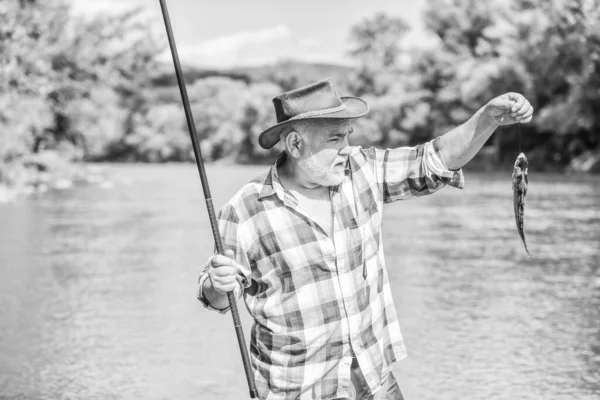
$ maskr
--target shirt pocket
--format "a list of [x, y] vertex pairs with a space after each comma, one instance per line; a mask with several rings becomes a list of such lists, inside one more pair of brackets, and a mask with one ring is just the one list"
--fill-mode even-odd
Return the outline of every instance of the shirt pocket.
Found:
[[359, 213], [353, 219], [348, 230], [348, 238], [351, 269], [361, 268], [363, 277], [366, 279], [368, 274], [368, 261], [377, 256], [379, 249], [380, 221], [378, 204], [374, 201], [367, 205], [365, 209], [359, 208]]

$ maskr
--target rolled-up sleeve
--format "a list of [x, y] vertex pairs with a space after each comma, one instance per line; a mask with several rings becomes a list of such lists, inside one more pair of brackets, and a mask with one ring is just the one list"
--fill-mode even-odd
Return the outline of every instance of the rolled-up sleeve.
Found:
[[399, 200], [403, 200], [418, 196], [428, 195], [447, 185], [453, 186], [462, 189], [464, 185], [464, 177], [461, 169], [455, 171], [448, 169], [440, 153], [440, 138], [438, 137], [429, 142], [413, 147], [404, 147], [382, 150], [373, 147], [362, 151], [368, 160], [376, 178], [380, 191], [383, 195], [383, 201], [387, 203]]
[[[250, 274], [249, 267], [250, 263], [247, 252], [244, 246], [245, 241], [243, 236], [240, 232], [240, 221], [235, 210], [231, 205], [227, 204], [220, 212], [218, 217], [219, 231], [221, 236], [224, 251], [231, 250], [234, 252], [236, 262], [242, 267], [242, 271], [247, 283], [244, 288], [249, 286]], [[229, 306], [223, 309], [218, 309], [212, 306], [203, 293], [204, 284], [209, 277], [207, 273], [208, 267], [208, 263], [198, 279], [197, 295], [197, 299], [209, 310], [225, 313], [230, 310]], [[242, 285], [238, 282], [234, 290], [235, 297], [240, 298], [243, 293]]]

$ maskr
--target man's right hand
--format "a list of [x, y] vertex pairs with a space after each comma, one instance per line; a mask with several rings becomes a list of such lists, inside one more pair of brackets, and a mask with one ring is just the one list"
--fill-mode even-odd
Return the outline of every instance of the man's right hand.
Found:
[[216, 254], [209, 259], [207, 271], [211, 284], [213, 290], [220, 295], [224, 295], [231, 291], [233, 291], [237, 285], [237, 281], [241, 282], [243, 288], [244, 276], [242, 273], [242, 269], [234, 258], [234, 252], [231, 250], [227, 250], [224, 255]]

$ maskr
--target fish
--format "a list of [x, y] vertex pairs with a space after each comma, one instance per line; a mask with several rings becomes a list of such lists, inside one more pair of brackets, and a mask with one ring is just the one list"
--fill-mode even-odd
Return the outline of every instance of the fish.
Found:
[[523, 242], [527, 254], [529, 255], [524, 232], [524, 213], [525, 199], [528, 187], [528, 161], [524, 153], [522, 151], [518, 156], [515, 162], [512, 177], [513, 199], [516, 224], [519, 235]]

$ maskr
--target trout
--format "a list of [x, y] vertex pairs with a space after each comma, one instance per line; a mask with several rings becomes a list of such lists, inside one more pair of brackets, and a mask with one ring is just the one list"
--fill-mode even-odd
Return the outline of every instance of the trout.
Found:
[[512, 177], [513, 197], [515, 218], [518, 232], [523, 242], [527, 254], [529, 254], [526, 243], [524, 232], [524, 225], [523, 221], [524, 215], [524, 209], [526, 193], [528, 188], [528, 162], [526, 156], [521, 152], [518, 156], [515, 162]]

